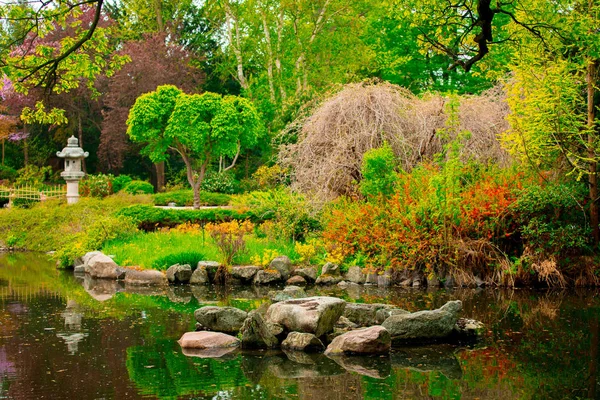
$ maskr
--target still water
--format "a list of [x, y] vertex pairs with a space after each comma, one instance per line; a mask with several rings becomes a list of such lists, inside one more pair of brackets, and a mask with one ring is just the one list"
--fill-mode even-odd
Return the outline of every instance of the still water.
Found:
[[184, 356], [175, 341], [185, 332], [194, 328], [193, 311], [203, 304], [229, 305], [248, 310], [259, 307], [266, 302], [269, 289], [240, 287], [225, 291], [209, 287], [176, 287], [161, 291], [144, 290], [130, 291], [114, 283], [76, 279], [71, 273], [59, 271], [43, 256], [32, 254], [0, 254], [0, 399], [201, 399], [483, 399], [569, 399], [600, 398], [598, 381], [600, 298], [596, 290], [546, 291], [518, 290], [479, 290], [435, 291], [368, 288], [309, 290], [309, 294], [333, 295], [355, 302], [382, 302], [394, 304], [411, 311], [435, 308], [452, 299], [463, 300], [464, 316], [482, 320], [489, 329], [481, 342], [469, 348], [444, 345], [395, 349], [389, 357], [346, 358], [334, 361], [322, 355], [301, 356], [275, 351], [233, 353], [217, 360]]

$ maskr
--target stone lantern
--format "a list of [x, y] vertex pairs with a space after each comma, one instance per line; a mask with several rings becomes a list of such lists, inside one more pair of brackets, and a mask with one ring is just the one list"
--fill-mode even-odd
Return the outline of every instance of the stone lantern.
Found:
[[84, 152], [82, 148], [78, 146], [78, 140], [75, 136], [71, 136], [68, 140], [67, 146], [62, 151], [57, 152], [57, 156], [65, 159], [65, 168], [61, 175], [65, 180], [67, 184], [67, 200], [68, 204], [76, 203], [79, 199], [79, 181], [86, 175], [82, 170], [82, 160], [90, 155], [88, 152]]

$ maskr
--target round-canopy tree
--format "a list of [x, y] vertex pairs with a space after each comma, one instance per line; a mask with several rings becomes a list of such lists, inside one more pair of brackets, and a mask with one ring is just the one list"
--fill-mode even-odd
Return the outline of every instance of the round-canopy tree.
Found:
[[257, 110], [248, 100], [237, 96], [223, 96], [213, 93], [187, 95], [173, 85], [158, 86], [156, 91], [145, 94], [139, 97], [130, 111], [128, 121], [128, 134], [133, 141], [147, 143], [142, 151], [155, 162], [163, 161], [169, 148], [180, 154], [187, 168], [187, 178], [194, 191], [194, 208], [200, 208], [200, 186], [212, 161], [229, 157], [233, 161], [225, 170], [233, 167], [241, 151], [254, 145], [263, 131], [262, 125]]

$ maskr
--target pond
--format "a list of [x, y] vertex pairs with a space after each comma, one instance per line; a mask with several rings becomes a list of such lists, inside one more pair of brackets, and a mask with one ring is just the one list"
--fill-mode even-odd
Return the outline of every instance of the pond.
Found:
[[352, 289], [310, 289], [309, 294], [333, 295], [355, 302], [383, 302], [397, 305], [411, 311], [436, 308], [453, 299], [463, 300], [464, 316], [482, 320], [488, 331], [480, 342], [470, 347], [441, 345], [394, 349], [390, 357], [345, 358], [336, 362], [322, 355], [300, 357], [277, 351], [234, 352], [218, 360], [185, 356], [176, 342], [183, 333], [194, 329], [193, 311], [203, 304], [229, 305], [248, 310], [256, 308], [267, 301], [269, 288], [242, 287], [225, 290], [213, 287], [176, 287], [159, 291], [151, 290], [126, 291], [115, 283], [76, 279], [71, 272], [57, 270], [45, 256], [33, 254], [0, 254], [0, 399], [173, 399], [177, 398], [250, 399], [476, 399], [551, 399], [599, 397], [598, 379], [600, 299], [596, 290], [549, 291], [481, 289], [431, 291], [364, 287]]

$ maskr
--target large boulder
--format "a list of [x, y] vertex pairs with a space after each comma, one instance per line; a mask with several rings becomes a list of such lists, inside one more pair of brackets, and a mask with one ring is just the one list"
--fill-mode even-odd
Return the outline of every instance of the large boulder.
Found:
[[395, 306], [391, 305], [375, 303], [376, 304], [351, 303], [347, 303], [343, 315], [354, 323], [362, 327], [377, 325], [377, 312], [380, 310], [397, 308]]
[[391, 316], [394, 315], [409, 314], [410, 312], [402, 309], [396, 308], [383, 308], [377, 310], [375, 316], [376, 321], [376, 325], [380, 325], [387, 319]]
[[260, 269], [259, 267], [255, 266], [233, 266], [231, 272], [232, 277], [239, 280], [243, 282], [249, 282], [253, 280], [256, 274]]
[[391, 347], [391, 339], [390, 334], [386, 329], [381, 326], [372, 326], [372, 327], [354, 330], [341, 335], [337, 337], [330, 343], [325, 352], [326, 355], [359, 354], [384, 354], [389, 352]]
[[343, 312], [346, 304], [344, 300], [332, 297], [307, 297], [309, 298], [296, 299], [279, 302], [271, 305], [267, 311], [266, 316], [267, 321], [284, 326], [289, 331], [293, 331], [311, 333], [319, 337], [331, 331]]
[[125, 285], [166, 285], [168, 282], [166, 276], [161, 271], [153, 270], [143, 270], [127, 269], [125, 276]]
[[94, 278], [113, 279], [118, 279], [120, 272], [117, 264], [113, 260], [113, 259], [101, 253], [95, 255], [88, 259], [85, 270], [90, 276]]
[[319, 338], [314, 335], [310, 333], [296, 332], [290, 332], [285, 340], [281, 344], [282, 349], [289, 350], [301, 351], [306, 352], [318, 352], [323, 351], [325, 347]]
[[293, 271], [293, 275], [302, 277], [308, 282], [315, 282], [317, 278], [317, 272], [316, 268], [312, 267], [305, 267], [303, 268], [297, 268]]
[[256, 312], [250, 312], [243, 324], [240, 331], [242, 348], [263, 348], [267, 349], [276, 347], [279, 343], [278, 339], [274, 336], [269, 327], [264, 320], [260, 313]]
[[328, 262], [322, 268], [321, 274], [324, 275], [330, 275], [339, 276], [340, 272], [339, 265]]
[[193, 272], [190, 278], [189, 283], [195, 285], [199, 285], [206, 284], [210, 283], [210, 279], [207, 270], [205, 266], [198, 266]]
[[339, 275], [321, 274], [317, 279], [315, 283], [318, 285], [333, 285], [337, 284], [342, 281], [343, 278]]
[[269, 264], [269, 269], [274, 269], [279, 271], [283, 280], [287, 280], [290, 276], [291, 271], [292, 267], [290, 259], [286, 256], [279, 256], [271, 261], [270, 266]]
[[366, 276], [362, 271], [361, 267], [357, 266], [351, 266], [348, 270], [348, 271], [345, 275], [345, 280], [351, 282], [359, 284], [361, 284], [365, 283]]
[[213, 331], [229, 333], [237, 333], [241, 328], [248, 315], [245, 311], [232, 307], [207, 306], [197, 309], [194, 314], [196, 321], [208, 330]]
[[170, 283], [189, 283], [190, 279], [192, 275], [192, 270], [189, 264], [182, 265], [176, 264], [171, 266], [167, 269], [166, 274], [167, 278]]
[[277, 270], [270, 270], [261, 270], [257, 271], [253, 281], [254, 285], [261, 285], [277, 283], [281, 281], [281, 273]]
[[97, 255], [103, 254], [102, 252], [98, 251], [93, 251], [87, 253], [79, 259], [78, 260], [80, 261], [75, 264], [77, 265], [81, 264], [80, 263], [84, 265], [88, 264], [91, 259]]
[[178, 342], [182, 348], [189, 349], [208, 350], [230, 348], [234, 348], [240, 346], [240, 340], [237, 338], [223, 333], [217, 332], [200, 331], [198, 332], [187, 332], [182, 336]]
[[393, 315], [386, 319], [382, 324], [389, 332], [394, 342], [425, 342], [448, 337], [453, 331], [458, 320], [462, 308], [462, 304], [460, 300], [447, 302], [443, 307], [430, 311], [422, 311], [413, 313]]

